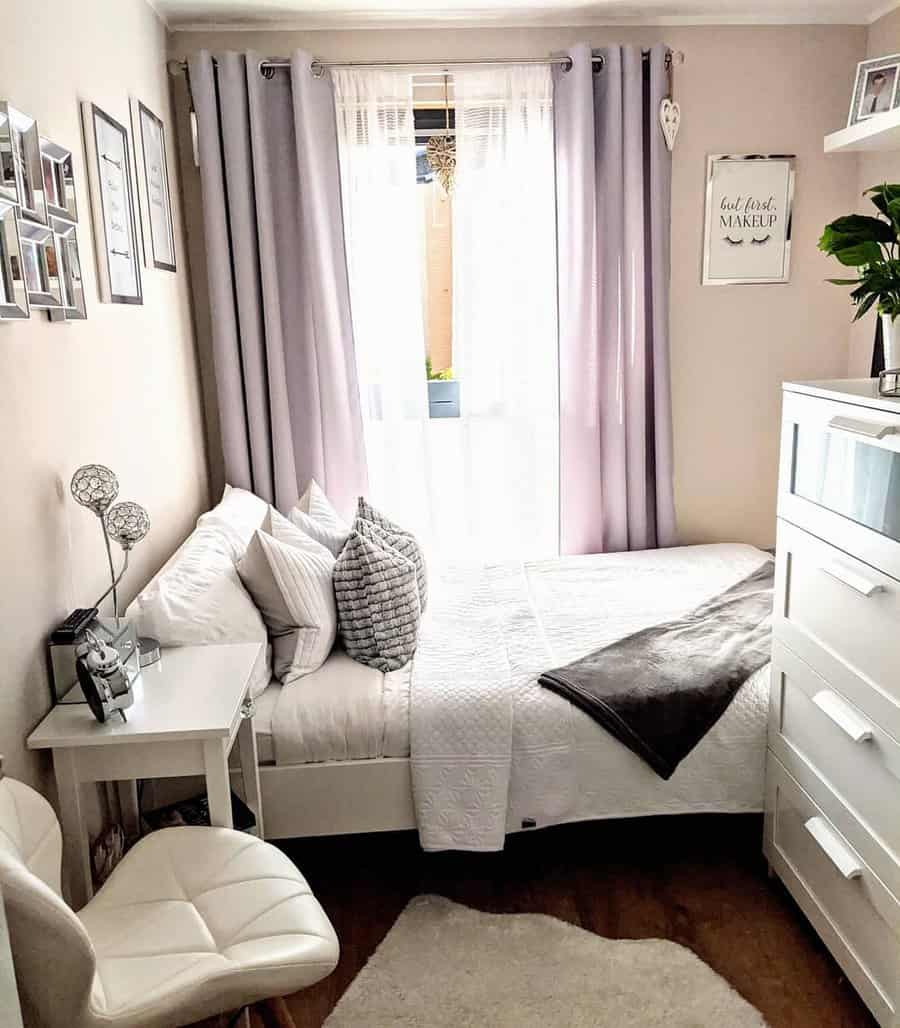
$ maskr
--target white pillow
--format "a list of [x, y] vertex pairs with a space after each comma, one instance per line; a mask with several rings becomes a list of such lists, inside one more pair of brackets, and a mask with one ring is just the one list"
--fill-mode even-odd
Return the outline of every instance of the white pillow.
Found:
[[337, 630], [337, 617], [332, 580], [335, 558], [328, 549], [303, 533], [272, 509], [262, 527], [254, 533], [246, 553], [237, 566], [238, 573], [262, 614], [272, 640], [274, 676], [285, 684], [317, 670], [331, 653]]
[[170, 562], [135, 599], [127, 613], [136, 621], [139, 634], [153, 636], [164, 646], [200, 645], [214, 643], [260, 642], [263, 648], [251, 676], [250, 691], [253, 696], [259, 695], [269, 684], [271, 672], [266, 629], [261, 616], [242, 584], [234, 566], [234, 551], [240, 540], [234, 531], [213, 523], [204, 523], [199, 525]]
[[226, 484], [221, 501], [209, 511], [201, 515], [197, 522], [198, 526], [203, 525], [223, 526], [237, 536], [241, 544], [238, 552], [234, 554], [234, 562], [240, 559], [256, 529], [261, 526], [268, 512], [269, 504], [251, 492]]
[[305, 492], [296, 505], [288, 514], [291, 522], [313, 539], [327, 547], [335, 557], [339, 555], [350, 533], [350, 525], [343, 520], [333, 507], [315, 480], [311, 480]]

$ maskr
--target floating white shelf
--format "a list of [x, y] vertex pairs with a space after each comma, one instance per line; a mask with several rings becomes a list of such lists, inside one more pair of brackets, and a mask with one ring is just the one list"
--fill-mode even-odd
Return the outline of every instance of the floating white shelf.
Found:
[[824, 152], [829, 153], [839, 152], [884, 151], [900, 151], [900, 107], [888, 112], [881, 113], [849, 127], [832, 133], [824, 137]]

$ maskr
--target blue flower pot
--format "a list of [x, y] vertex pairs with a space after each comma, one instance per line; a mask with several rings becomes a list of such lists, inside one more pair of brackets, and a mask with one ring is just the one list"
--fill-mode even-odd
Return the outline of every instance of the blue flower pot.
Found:
[[428, 380], [429, 418], [458, 418], [460, 414], [459, 389], [460, 383], [456, 380]]

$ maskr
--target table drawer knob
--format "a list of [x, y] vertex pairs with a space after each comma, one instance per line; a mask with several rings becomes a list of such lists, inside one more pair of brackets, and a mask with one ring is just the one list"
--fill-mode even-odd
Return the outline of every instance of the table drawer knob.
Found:
[[805, 821], [805, 827], [835, 867], [844, 878], [849, 880], [861, 877], [864, 868], [858, 857], [837, 836], [826, 821], [821, 816], [814, 816]]

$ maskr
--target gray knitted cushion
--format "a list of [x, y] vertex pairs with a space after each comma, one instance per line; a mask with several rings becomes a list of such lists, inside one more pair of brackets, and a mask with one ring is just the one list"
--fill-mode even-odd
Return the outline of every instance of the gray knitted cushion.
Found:
[[385, 672], [401, 668], [413, 657], [416, 648], [420, 615], [419, 597], [415, 566], [409, 560], [386, 542], [380, 530], [359, 524], [358, 518], [334, 566], [333, 579], [340, 631], [346, 651], [355, 660]]
[[425, 611], [427, 604], [427, 574], [424, 554], [418, 542], [413, 534], [401, 528], [368, 503], [363, 497], [358, 497], [357, 517], [375, 525], [384, 535], [392, 547], [412, 562], [415, 565], [421, 612]]

